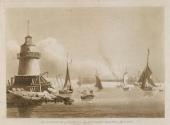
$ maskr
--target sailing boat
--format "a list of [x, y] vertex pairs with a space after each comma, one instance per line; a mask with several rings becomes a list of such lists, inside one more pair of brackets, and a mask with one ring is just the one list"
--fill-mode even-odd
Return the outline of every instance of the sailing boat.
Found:
[[89, 100], [94, 99], [94, 95], [93, 90], [90, 90], [89, 93], [85, 90], [81, 92], [81, 100]]
[[127, 84], [128, 77], [128, 73], [126, 71], [123, 75], [123, 82], [122, 86], [123, 90], [129, 90], [129, 86], [127, 85], [128, 83]]
[[100, 79], [98, 75], [96, 75], [96, 81], [95, 88], [96, 86], [99, 90], [103, 89], [103, 87]]
[[141, 85], [141, 89], [148, 91], [151, 91], [153, 87], [157, 87], [156, 86], [151, 78], [152, 72], [149, 66], [149, 55], [150, 53], [148, 48], [147, 61], [147, 63], [145, 68], [142, 73], [138, 81], [138, 82], [143, 83]]
[[59, 94], [69, 94], [73, 92], [73, 90], [71, 86], [70, 76], [69, 73], [68, 63], [67, 61], [67, 66], [66, 73], [65, 82], [63, 87], [62, 90], [59, 90]]

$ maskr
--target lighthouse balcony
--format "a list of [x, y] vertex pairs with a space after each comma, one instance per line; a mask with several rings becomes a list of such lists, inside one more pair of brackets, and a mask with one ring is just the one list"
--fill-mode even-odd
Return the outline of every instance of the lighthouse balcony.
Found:
[[39, 59], [41, 55], [39, 52], [26, 52], [24, 53], [18, 53], [17, 56], [18, 59], [23, 58], [32, 58]]

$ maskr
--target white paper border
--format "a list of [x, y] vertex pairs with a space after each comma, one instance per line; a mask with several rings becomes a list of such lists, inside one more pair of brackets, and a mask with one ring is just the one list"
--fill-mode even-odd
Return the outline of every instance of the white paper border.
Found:
[[[1, 0], [0, 3], [0, 114], [1, 124], [3, 125], [10, 124], [14, 125], [17, 124], [17, 125], [22, 124], [26, 125], [33, 124], [37, 125], [40, 124], [72, 124], [76, 125], [83, 124], [114, 124], [137, 125], [145, 125], [143, 124], [150, 125], [164, 125], [168, 125], [169, 118], [170, 113], [170, 109], [169, 105], [170, 105], [169, 89], [170, 85], [169, 86], [170, 80], [169, 74], [170, 68], [170, 36], [170, 2], [163, 0], [5, 0]], [[123, 7], [145, 7], [145, 6], [149, 7], [160, 6], [165, 8], [165, 88], [166, 86], [165, 93], [165, 118], [66, 118], [68, 119], [64, 118], [63, 119], [59, 118], [29, 118], [25, 119], [21, 118], [7, 118], [6, 115], [6, 91], [5, 93], [6, 85], [6, 71], [5, 38], [5, 11], [7, 8], [30, 7], [85, 7], [116, 7], [114, 6]]]

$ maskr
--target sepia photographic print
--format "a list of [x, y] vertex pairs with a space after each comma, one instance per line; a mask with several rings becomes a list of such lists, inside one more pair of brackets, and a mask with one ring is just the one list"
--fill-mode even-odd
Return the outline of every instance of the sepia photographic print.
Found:
[[4, 81], [6, 92], [5, 104], [6, 106], [6, 118], [77, 118], [93, 118], [97, 119], [108, 118], [165, 118], [165, 64], [165, 9], [161, 6], [75, 6], [50, 6], [40, 7], [24, 6], [22, 7], [10, 7], [5, 8], [5, 30], [4, 34], [6, 59], [6, 81]]

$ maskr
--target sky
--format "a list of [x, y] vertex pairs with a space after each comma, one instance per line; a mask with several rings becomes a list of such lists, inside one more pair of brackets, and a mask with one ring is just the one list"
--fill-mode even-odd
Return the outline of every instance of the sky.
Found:
[[54, 76], [57, 74], [64, 74], [66, 69], [66, 55], [69, 53], [70, 66], [70, 70], [72, 77], [85, 76], [93, 76], [97, 72], [103, 77], [112, 78], [121, 77], [126, 70], [130, 76], [137, 76], [144, 68], [146, 64], [147, 49], [150, 48], [150, 58], [149, 63], [152, 70], [154, 79], [160, 81], [164, 81], [164, 10], [160, 7], [90, 7], [92, 8], [84, 7], [79, 8], [77, 7], [59, 7], [57, 8], [11, 8], [6, 10], [6, 42], [7, 64], [7, 79], [17, 74], [18, 68], [18, 61], [15, 55], [20, 51], [20, 47], [24, 42], [24, 38], [27, 34], [27, 20], [30, 20], [30, 34], [33, 38], [33, 42], [35, 43], [38, 50], [41, 54], [40, 64], [41, 72], [45, 72], [48, 71], [50, 76]]

